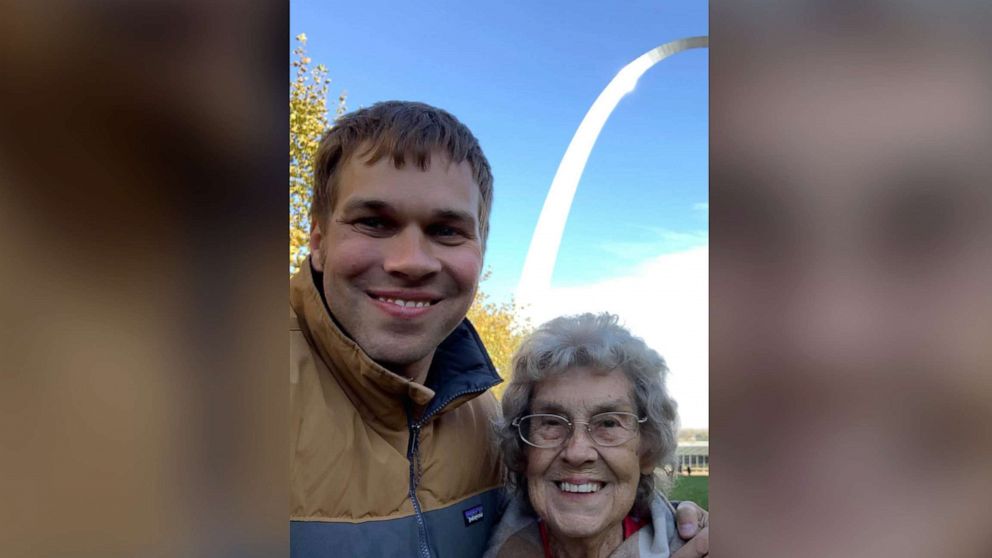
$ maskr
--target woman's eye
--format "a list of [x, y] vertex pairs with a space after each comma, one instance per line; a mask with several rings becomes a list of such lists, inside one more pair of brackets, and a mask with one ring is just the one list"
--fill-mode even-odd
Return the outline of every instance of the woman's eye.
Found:
[[629, 427], [628, 422], [624, 416], [610, 415], [595, 418], [594, 421], [595, 427], [603, 429], [628, 429]]

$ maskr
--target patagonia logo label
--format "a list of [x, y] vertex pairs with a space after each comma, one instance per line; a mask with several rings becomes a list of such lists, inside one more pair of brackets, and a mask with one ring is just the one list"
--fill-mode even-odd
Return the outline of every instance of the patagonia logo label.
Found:
[[474, 523], [478, 522], [482, 520], [484, 516], [483, 511], [483, 506], [480, 505], [463, 511], [464, 520], [467, 527]]

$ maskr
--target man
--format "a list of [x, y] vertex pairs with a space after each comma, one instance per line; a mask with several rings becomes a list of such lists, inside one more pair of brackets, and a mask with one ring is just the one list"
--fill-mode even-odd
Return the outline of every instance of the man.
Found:
[[[316, 156], [309, 264], [291, 280], [291, 547], [293, 556], [480, 556], [499, 512], [499, 491], [504, 480], [496, 448], [490, 439], [490, 419], [498, 412], [496, 400], [487, 390], [501, 381], [472, 325], [464, 318], [478, 286], [492, 201], [492, 175], [487, 161], [472, 133], [449, 113], [420, 103], [386, 102], [343, 116], [322, 141]], [[681, 508], [680, 519], [700, 528], [705, 526], [706, 514], [693, 505]], [[695, 544], [705, 552], [706, 533]]]

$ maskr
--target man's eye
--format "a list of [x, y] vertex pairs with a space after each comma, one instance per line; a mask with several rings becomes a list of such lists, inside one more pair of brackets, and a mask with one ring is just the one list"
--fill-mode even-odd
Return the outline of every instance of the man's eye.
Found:
[[390, 224], [386, 219], [379, 217], [366, 217], [362, 218], [358, 218], [352, 222], [353, 226], [363, 231], [380, 232], [388, 230]]
[[362, 218], [357, 221], [357, 223], [370, 228], [381, 228], [385, 226], [385, 224], [383, 220], [379, 218]]
[[440, 238], [451, 238], [464, 236], [460, 228], [444, 225], [436, 225], [430, 228], [431, 235]]

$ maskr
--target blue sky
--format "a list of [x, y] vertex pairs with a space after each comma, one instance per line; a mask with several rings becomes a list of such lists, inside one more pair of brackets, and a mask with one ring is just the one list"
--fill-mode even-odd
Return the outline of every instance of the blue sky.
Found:
[[[644, 52], [675, 39], [708, 34], [708, 3], [696, 0], [611, 1], [389, 2], [376, 0], [345, 3], [309, 0], [291, 1], [290, 36], [306, 32], [310, 57], [329, 68], [332, 96], [346, 89], [349, 110], [387, 99], [419, 100], [447, 109], [468, 125], [479, 139], [495, 173], [495, 198], [486, 263], [493, 276], [482, 287], [494, 300], [507, 301], [515, 289], [538, 216], [561, 157], [586, 111], [618, 70]], [[703, 270], [659, 271], [658, 258], [708, 247], [708, 49], [697, 49], [663, 60], [641, 78], [635, 90], [622, 100], [601, 132], [578, 187], [560, 249], [552, 285], [581, 297], [583, 285], [605, 286], [641, 274], [643, 286], [653, 284], [645, 269], [667, 274], [657, 282], [659, 291], [676, 289], [662, 284], [674, 273], [683, 276], [672, 285], [705, 283], [705, 259], [693, 258]], [[660, 302], [641, 311], [661, 316], [706, 313], [707, 307], [664, 306], [660, 292], [639, 293]], [[703, 369], [703, 347], [694, 349], [693, 370]], [[653, 316], [646, 314], [626, 321], [647, 325]], [[657, 347], [676, 369], [666, 348]], [[649, 332], [635, 331], [651, 342]]]

